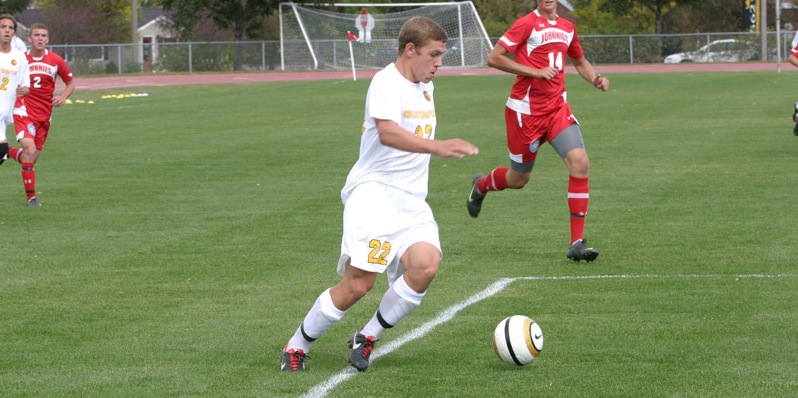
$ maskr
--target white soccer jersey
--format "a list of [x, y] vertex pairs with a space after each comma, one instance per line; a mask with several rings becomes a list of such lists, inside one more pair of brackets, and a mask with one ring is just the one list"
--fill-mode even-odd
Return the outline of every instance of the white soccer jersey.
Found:
[[0, 118], [6, 125], [13, 122], [13, 110], [17, 98], [16, 90], [18, 86], [29, 87], [30, 83], [27, 59], [25, 54], [16, 49], [12, 48], [9, 53], [0, 52]]
[[433, 98], [433, 83], [413, 83], [402, 76], [395, 65], [392, 63], [375, 75], [368, 90], [360, 147], [359, 158], [351, 170], [341, 194], [344, 204], [357, 185], [367, 182], [378, 182], [407, 192], [422, 199], [427, 196], [430, 154], [412, 153], [383, 145], [380, 141], [376, 126], [375, 119], [394, 121], [405, 130], [427, 139], [434, 139], [436, 124], [436, 116]]

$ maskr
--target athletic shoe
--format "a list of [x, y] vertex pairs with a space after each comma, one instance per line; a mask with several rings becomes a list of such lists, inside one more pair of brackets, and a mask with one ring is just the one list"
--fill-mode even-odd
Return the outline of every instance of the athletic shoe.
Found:
[[27, 202], [27, 206], [32, 207], [41, 207], [42, 205], [38, 202], [36, 197], [31, 197]]
[[477, 174], [473, 177], [472, 184], [472, 188], [470, 192], [469, 196], [467, 200], [467, 208], [470, 215], [474, 218], [478, 217], [481, 210], [482, 203], [486, 195], [478, 192], [477, 185], [477, 181], [485, 176], [481, 174]]
[[299, 349], [290, 349], [290, 350], [282, 352], [281, 359], [281, 371], [305, 371], [305, 361], [307, 358], [307, 356], [303, 350]]
[[572, 244], [569, 249], [566, 257], [576, 262], [583, 260], [590, 262], [594, 261], [598, 257], [599, 253], [598, 251], [592, 248], [588, 248], [586, 245], [586, 240], [579, 240]]
[[374, 347], [376, 340], [373, 336], [365, 336], [358, 331], [352, 336], [348, 342], [348, 346], [352, 351], [348, 362], [359, 371], [365, 371], [369, 365], [369, 358]]
[[795, 128], [794, 126], [793, 132], [795, 136], [798, 136], [798, 123], [796, 123]]

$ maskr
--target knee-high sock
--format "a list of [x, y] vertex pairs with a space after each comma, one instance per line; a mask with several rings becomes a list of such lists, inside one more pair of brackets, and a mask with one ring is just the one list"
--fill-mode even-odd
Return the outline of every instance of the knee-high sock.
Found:
[[22, 152], [22, 148], [13, 147], [13, 146], [8, 148], [8, 157], [9, 159], [13, 159], [16, 161], [21, 163], [20, 156]]
[[578, 178], [571, 176], [569, 180], [567, 201], [570, 213], [571, 241], [572, 243], [584, 238], [584, 232], [585, 218], [588, 210], [589, 194], [588, 178]]
[[371, 319], [361, 331], [361, 333], [367, 336], [374, 336], [377, 340], [383, 331], [394, 326], [402, 319], [420, 305], [422, 299], [426, 292], [419, 293], [410, 288], [402, 277], [397, 280], [385, 293], [380, 303], [379, 308]]
[[22, 166], [21, 173], [24, 187], [26, 194], [28, 200], [36, 196], [35, 192], [36, 172], [35, 174], [34, 164], [29, 162], [24, 162], [20, 165]]
[[486, 176], [477, 182], [477, 188], [480, 193], [486, 193], [489, 191], [500, 191], [508, 188], [506, 176], [509, 168], [505, 167], [497, 167]]
[[321, 336], [325, 332], [336, 323], [343, 318], [346, 312], [336, 308], [332, 301], [329, 288], [319, 296], [299, 327], [286, 346], [286, 349], [295, 348], [302, 349], [305, 353], [309, 350], [311, 343]]

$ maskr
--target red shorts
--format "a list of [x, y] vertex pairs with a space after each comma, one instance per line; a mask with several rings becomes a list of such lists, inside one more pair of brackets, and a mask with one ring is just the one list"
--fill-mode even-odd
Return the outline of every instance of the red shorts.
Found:
[[[505, 108], [505, 113], [507, 136], [507, 143], [511, 159], [518, 163], [526, 163], [535, 159], [539, 148], [543, 143], [551, 141], [561, 132], [574, 123], [578, 123], [571, 111], [569, 104], [565, 103], [559, 110], [545, 115], [528, 115], [519, 113], [509, 108]], [[530, 148], [531, 144], [537, 140], [537, 145]]]
[[50, 121], [35, 121], [23, 116], [14, 115], [14, 126], [16, 133], [16, 138], [18, 142], [23, 138], [30, 138], [34, 140], [36, 149], [40, 151], [42, 150], [48, 135], [50, 125]]

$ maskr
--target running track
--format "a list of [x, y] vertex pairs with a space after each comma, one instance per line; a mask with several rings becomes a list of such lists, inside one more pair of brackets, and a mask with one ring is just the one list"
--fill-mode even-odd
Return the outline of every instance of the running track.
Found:
[[[275, 71], [267, 72], [217, 73], [203, 73], [180, 75], [131, 75], [100, 77], [76, 77], [76, 90], [121, 89], [125, 88], [205, 84], [227, 84], [309, 80], [352, 80], [352, 70], [332, 71], [286, 72]], [[753, 71], [778, 71], [778, 65], [773, 62], [751, 62], [751, 63], [653, 64], [594, 65], [594, 69], [602, 74], [619, 73], [669, 73], [702, 72]], [[493, 75], [506, 73], [486, 67], [473, 69], [445, 68], [439, 70], [438, 76]], [[357, 72], [357, 79], [370, 79], [378, 70], [361, 70]], [[782, 63], [781, 68], [786, 71], [794, 69], [789, 63]], [[565, 73], [575, 73], [574, 68], [569, 66]]]

